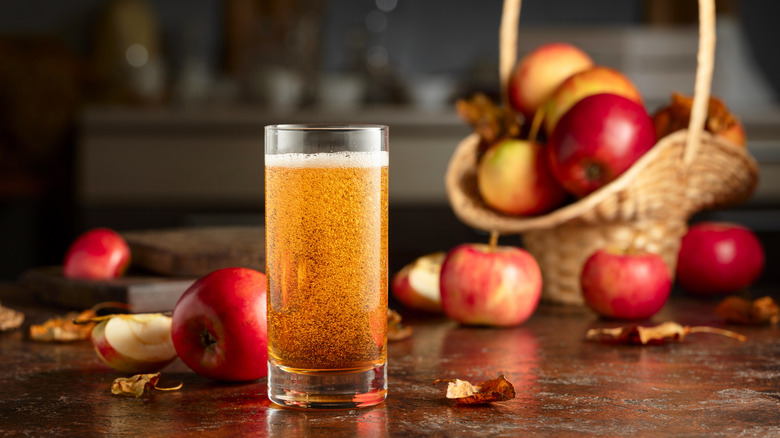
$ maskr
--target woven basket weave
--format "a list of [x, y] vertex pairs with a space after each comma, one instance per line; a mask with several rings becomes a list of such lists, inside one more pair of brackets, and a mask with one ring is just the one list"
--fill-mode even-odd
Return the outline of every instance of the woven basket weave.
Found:
[[[755, 189], [758, 179], [758, 166], [745, 148], [703, 131], [709, 98], [714, 58], [715, 34], [714, 0], [699, 0], [700, 36], [692, 113], [689, 128], [671, 134], [659, 140], [657, 144], [620, 177], [584, 198], [542, 216], [521, 217], [502, 214], [488, 207], [478, 194], [476, 177], [478, 137], [475, 133], [461, 141], [450, 160], [445, 180], [449, 201], [455, 213], [462, 222], [479, 229], [504, 234], [522, 234], [524, 246], [539, 261], [544, 281], [543, 299], [557, 303], [579, 305], [583, 304], [579, 282], [582, 266], [593, 252], [603, 247], [636, 248], [661, 255], [673, 274], [681, 239], [687, 230], [687, 223], [691, 215], [701, 210], [734, 205], [747, 200]], [[499, 68], [505, 104], [508, 108], [506, 86], [515, 62], [520, 0], [505, 0], [500, 33], [501, 56]]]

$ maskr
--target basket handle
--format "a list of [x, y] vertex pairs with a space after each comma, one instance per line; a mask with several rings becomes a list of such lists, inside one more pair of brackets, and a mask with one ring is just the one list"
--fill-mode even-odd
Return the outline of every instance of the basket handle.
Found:
[[[687, 134], [686, 145], [683, 158], [683, 164], [686, 168], [693, 160], [698, 149], [708, 109], [714, 61], [716, 35], [715, 26], [715, 9], [714, 0], [699, 0], [699, 37], [696, 73], [693, 104]], [[522, 0], [504, 0], [499, 36], [500, 49], [499, 56], [499, 73], [502, 101], [505, 108], [510, 109], [508, 87], [511, 74], [517, 60], [517, 42], [519, 19]]]
[[686, 144], [683, 159], [683, 166], [688, 167], [694, 159], [699, 146], [702, 133], [704, 129], [706, 116], [708, 111], [714, 62], [716, 36], [715, 23], [715, 7], [714, 0], [699, 0], [699, 40], [697, 58], [697, 67], [694, 90], [693, 104], [687, 134]]
[[509, 101], [509, 88], [510, 77], [517, 61], [517, 44], [520, 12], [522, 0], [504, 0], [501, 22], [499, 32], [499, 69], [500, 89], [503, 106], [510, 111], [512, 107]]

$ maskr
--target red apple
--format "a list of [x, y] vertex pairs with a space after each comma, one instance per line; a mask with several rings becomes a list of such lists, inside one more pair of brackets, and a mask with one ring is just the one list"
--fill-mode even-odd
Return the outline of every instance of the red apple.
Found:
[[262, 273], [246, 268], [225, 268], [213, 272], [199, 279], [181, 296], [174, 309], [172, 319], [172, 340], [179, 357], [196, 373], [215, 380], [224, 381], [248, 381], [267, 376], [266, 276]]
[[130, 250], [124, 239], [115, 231], [105, 228], [97, 228], [86, 232], [78, 237], [70, 246], [65, 256], [63, 266], [63, 275], [68, 278], [99, 279], [110, 279], [122, 276], [130, 263]]
[[98, 323], [94, 328], [91, 334], [91, 340], [96, 352], [103, 362], [117, 370], [133, 374], [157, 372], [172, 362], [177, 356], [171, 337], [171, 317], [161, 314], [135, 314], [125, 315], [114, 315]]
[[516, 67], [509, 81], [509, 95], [512, 106], [518, 111], [524, 114], [526, 118], [531, 119], [539, 106], [543, 104], [563, 81], [570, 76], [593, 66], [593, 62], [587, 54], [575, 46], [564, 43], [548, 43], [537, 48], [522, 58]]
[[630, 252], [613, 249], [602, 249], [597, 251], [586, 260], [581, 276], [581, 287], [585, 303], [597, 313], [605, 317], [621, 319], [645, 319], [654, 315], [664, 306], [671, 292], [672, 280], [670, 271], [662, 257], [656, 254], [642, 251]]
[[391, 289], [395, 298], [405, 306], [412, 309], [435, 313], [442, 312], [439, 284], [441, 266], [446, 254], [445, 252], [437, 252], [419, 258], [404, 267], [393, 277]]
[[446, 315], [463, 324], [505, 327], [516, 326], [526, 321], [536, 309], [541, 295], [542, 281], [541, 272], [537, 263], [531, 254], [520, 248], [508, 246], [494, 246], [482, 244], [462, 244], [451, 250], [447, 255], [442, 266], [440, 282], [442, 306]]
[[728, 294], [749, 286], [759, 277], [763, 270], [765, 262], [765, 254], [760, 241], [752, 231], [745, 227], [731, 223], [703, 222], [692, 226], [682, 240], [677, 262], [677, 279], [684, 289], [694, 294], [703, 296]]
[[487, 205], [500, 212], [516, 215], [531, 215], [545, 213], [561, 205], [566, 197], [566, 193], [551, 173], [543, 145], [538, 143], [515, 139], [510, 139], [497, 143], [489, 148], [478, 164], [477, 175], [478, 190]]
[[554, 129], [561, 117], [578, 102], [588, 96], [605, 93], [616, 94], [627, 98], [643, 106], [641, 94], [634, 84], [624, 75], [618, 71], [604, 66], [596, 66], [568, 77], [553, 93], [545, 105], [545, 129], [548, 135], [552, 134]]
[[654, 145], [656, 140], [653, 121], [642, 106], [627, 98], [612, 94], [597, 94], [583, 99], [570, 109], [559, 122], [550, 138], [547, 148], [550, 166], [555, 177], [566, 190], [578, 197], [583, 197], [615, 179], [625, 171]]

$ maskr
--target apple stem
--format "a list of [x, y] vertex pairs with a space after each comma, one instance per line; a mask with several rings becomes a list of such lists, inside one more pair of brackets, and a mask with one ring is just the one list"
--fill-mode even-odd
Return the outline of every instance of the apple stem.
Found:
[[111, 315], [98, 316], [82, 319], [75, 319], [77, 318], [72, 319], [72, 323], [78, 325], [88, 324], [93, 323], [97, 323], [106, 320], [110, 319], [117, 314], [109, 314]]
[[545, 111], [544, 106], [540, 106], [535, 112], [529, 132], [528, 140], [531, 142], [535, 142], [537, 139], [541, 124], [544, 117]]
[[183, 382], [180, 382], [179, 384], [173, 387], [162, 387], [154, 386], [155, 391], [156, 390], [165, 391], [173, 391], [181, 389], [183, 386]]
[[696, 326], [694, 327], [689, 327], [688, 333], [705, 333], [722, 335], [728, 337], [735, 339], [741, 342], [747, 342], [747, 337], [741, 334], [731, 331], [723, 329], [713, 327], [703, 326]]
[[494, 230], [492, 230], [490, 235], [489, 246], [489, 251], [492, 252], [494, 251], [497, 245], [499, 236], [499, 232]]
[[638, 250], [637, 240], [640, 234], [636, 234], [631, 240], [627, 249], [626, 248], [626, 253], [630, 255], [634, 254], [639, 251]]

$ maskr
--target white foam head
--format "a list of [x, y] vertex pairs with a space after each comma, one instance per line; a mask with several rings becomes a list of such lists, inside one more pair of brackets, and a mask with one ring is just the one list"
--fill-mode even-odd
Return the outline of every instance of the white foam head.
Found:
[[389, 154], [387, 151], [351, 152], [344, 151], [342, 152], [306, 154], [292, 153], [294, 154], [265, 154], [265, 165], [279, 167], [310, 167], [314, 168], [333, 167], [384, 167], [389, 165]]

